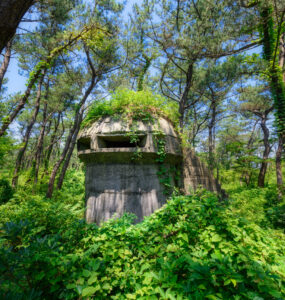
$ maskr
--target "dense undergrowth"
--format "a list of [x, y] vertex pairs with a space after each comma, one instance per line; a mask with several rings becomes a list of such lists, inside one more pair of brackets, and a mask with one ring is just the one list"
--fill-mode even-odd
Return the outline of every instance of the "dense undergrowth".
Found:
[[[93, 224], [89, 225], [83, 221], [84, 189], [82, 173], [70, 170], [62, 191], [58, 193], [50, 200], [43, 197], [40, 187], [33, 196], [32, 187], [20, 187], [9, 202], [0, 206], [0, 220], [1, 224], [0, 239], [0, 299], [285, 299], [285, 237], [281, 229], [277, 230], [266, 213], [266, 198], [270, 192], [270, 187], [257, 194], [251, 189], [231, 190], [232, 196], [228, 202], [222, 204], [214, 194], [201, 191], [192, 196], [175, 196], [162, 208], [140, 224], [132, 225], [132, 216], [127, 215], [120, 219], [110, 221], [99, 227]], [[263, 202], [263, 209], [259, 208]]]

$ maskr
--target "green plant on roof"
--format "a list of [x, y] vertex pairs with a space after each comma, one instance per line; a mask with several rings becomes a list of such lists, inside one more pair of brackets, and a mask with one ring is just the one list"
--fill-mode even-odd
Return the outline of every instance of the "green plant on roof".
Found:
[[95, 121], [103, 117], [112, 116], [130, 120], [141, 120], [147, 122], [153, 121], [153, 117], [163, 117], [169, 120], [175, 126], [177, 126], [179, 116], [177, 103], [170, 101], [159, 95], [155, 94], [148, 90], [138, 91], [138, 92], [126, 89], [121, 89], [114, 92], [109, 100], [94, 102], [94, 103], [89, 110], [87, 115], [82, 125], [84, 127], [88, 127]]

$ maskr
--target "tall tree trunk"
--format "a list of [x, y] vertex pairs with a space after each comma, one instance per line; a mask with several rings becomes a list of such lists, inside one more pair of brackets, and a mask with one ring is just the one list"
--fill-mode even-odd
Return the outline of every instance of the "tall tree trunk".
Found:
[[[251, 133], [250, 137], [247, 144], [247, 148], [249, 151], [252, 147], [254, 140], [254, 136], [257, 124], [258, 124], [259, 120], [255, 120], [257, 121], [255, 122], [252, 130]], [[250, 184], [251, 177], [252, 177], [250, 172], [247, 171], [249, 170], [245, 170], [244, 172], [243, 170], [242, 177], [244, 177], [244, 180], [247, 186]], [[241, 179], [242, 181], [242, 178]]]
[[88, 97], [97, 83], [99, 79], [97, 77], [97, 73], [91, 60], [89, 52], [89, 49], [85, 46], [84, 48], [88, 62], [92, 75], [91, 81], [89, 86], [80, 102], [78, 106], [79, 108], [76, 113], [75, 118], [75, 120], [72, 128], [66, 141], [65, 146], [59, 159], [56, 163], [51, 174], [49, 182], [48, 189], [46, 195], [47, 198], [51, 198], [53, 193], [55, 179], [58, 171], [62, 163], [66, 157], [68, 151], [72, 140], [72, 138], [78, 127], [79, 126], [80, 128], [80, 116], [81, 112], [84, 108], [85, 103]]
[[279, 135], [278, 143], [278, 147], [276, 153], [276, 161], [275, 159], [276, 165], [276, 172], [277, 184], [278, 198], [281, 199], [283, 194], [283, 185], [282, 166], [282, 158], [283, 144], [283, 140]]
[[35, 2], [35, 0], [1, 0], [0, 5], [0, 54], [3, 49], [12, 38], [15, 34], [17, 28], [22, 18], [27, 11]]
[[46, 127], [48, 119], [47, 112], [47, 102], [44, 103], [43, 116], [43, 120], [41, 129], [40, 134], [38, 138], [37, 146], [35, 156], [35, 166], [34, 179], [34, 183], [37, 184], [38, 178], [39, 169], [42, 155], [44, 139], [45, 135]]
[[44, 78], [44, 76], [42, 76], [40, 82], [39, 81], [36, 99], [34, 112], [32, 116], [31, 120], [27, 127], [25, 135], [23, 139], [23, 145], [19, 150], [16, 160], [16, 164], [12, 181], [12, 186], [15, 187], [17, 186], [19, 172], [22, 164], [22, 160], [24, 156], [28, 143], [31, 133], [33, 127], [36, 121], [40, 106], [41, 94], [42, 83]]
[[53, 193], [55, 179], [58, 171], [67, 154], [68, 150], [70, 146], [71, 141], [75, 131], [78, 125], [78, 114], [77, 116], [76, 114], [75, 119], [73, 126], [70, 131], [66, 141], [65, 146], [58, 161], [55, 163], [54, 167], [50, 176], [48, 188], [46, 195], [47, 198], [51, 198]]
[[57, 119], [55, 119], [55, 125], [53, 133], [50, 140], [49, 145], [46, 152], [47, 152], [46, 158], [45, 159], [44, 168], [44, 172], [47, 173], [49, 166], [49, 162], [54, 145], [56, 141], [57, 136], [57, 132], [60, 124], [61, 113], [59, 113]]
[[84, 110], [82, 106], [82, 108], [79, 117], [78, 125], [73, 135], [65, 160], [61, 171], [57, 185], [57, 189], [61, 189], [67, 169], [68, 168], [71, 157], [76, 144], [77, 137], [79, 132], [81, 123], [82, 123]]
[[138, 88], [137, 86], [138, 91], [142, 91], [144, 86], [144, 84], [145, 76], [147, 72], [150, 67], [152, 59], [153, 58], [150, 58], [146, 55], [143, 53], [142, 55], [145, 60], [144, 66], [143, 67], [138, 77]]
[[263, 114], [261, 121], [261, 126], [263, 133], [263, 137], [264, 149], [262, 161], [259, 173], [258, 180], [258, 186], [260, 187], [264, 187], [265, 182], [265, 178], [268, 165], [267, 159], [268, 160], [271, 148], [270, 146], [269, 139], [269, 130], [266, 125], [267, 117], [267, 113]]
[[1, 91], [4, 78], [5, 75], [9, 65], [11, 56], [12, 41], [10, 40], [7, 44], [6, 50], [4, 56], [4, 58], [2, 64], [0, 68], [0, 91]]
[[179, 105], [179, 115], [180, 113], [179, 121], [180, 131], [183, 132], [184, 124], [184, 118], [185, 110], [187, 103], [188, 95], [192, 84], [193, 70], [193, 62], [189, 63], [186, 75], [186, 84], [183, 93], [180, 98]]
[[[282, 167], [282, 152], [284, 148], [285, 136], [285, 135], [280, 135], [279, 133], [278, 143], [278, 147], [276, 153], [276, 169], [277, 189], [279, 201], [282, 198], [284, 190], [283, 182]], [[285, 37], [285, 33], [283, 33], [280, 38], [280, 43], [279, 50], [280, 48], [279, 59], [279, 66], [283, 71], [283, 75], [282, 77], [284, 86], [285, 84]]]
[[279, 65], [281, 69], [282, 71], [283, 69], [282, 79], [283, 77], [283, 81], [285, 84], [285, 69], [284, 71], [285, 63], [285, 33], [283, 33], [280, 38], [280, 43], [279, 50], [280, 48], [279, 59]]
[[[281, 26], [284, 26], [284, 13], [282, 16], [283, 20], [280, 20], [279, 25], [275, 31], [273, 25], [274, 24], [270, 4], [265, 2], [261, 10], [262, 25], [263, 39], [262, 38], [263, 46], [263, 50], [265, 59], [270, 63], [271, 67], [268, 73], [270, 77], [269, 79], [271, 90], [272, 95], [274, 100], [274, 105], [279, 141], [282, 140], [284, 143], [285, 131], [285, 85], [284, 62], [284, 56], [285, 52], [284, 45], [284, 33]], [[279, 158], [280, 160], [280, 166], [278, 162], [278, 168], [280, 168], [280, 172], [278, 176], [282, 178], [281, 165], [281, 153]], [[279, 57], [278, 62], [276, 61], [277, 50], [278, 45], [279, 47]], [[279, 188], [279, 196], [281, 196], [282, 188]], [[277, 186], [279, 186], [278, 183], [278, 178], [277, 181]], [[282, 73], [280, 75], [280, 69]]]
[[215, 100], [213, 100], [212, 105], [212, 112], [210, 121], [208, 127], [209, 136], [208, 137], [209, 155], [209, 164], [210, 170], [214, 171], [213, 170], [215, 166], [215, 160], [214, 156], [215, 146], [214, 138], [215, 140], [214, 133], [214, 129], [216, 121], [216, 105]]

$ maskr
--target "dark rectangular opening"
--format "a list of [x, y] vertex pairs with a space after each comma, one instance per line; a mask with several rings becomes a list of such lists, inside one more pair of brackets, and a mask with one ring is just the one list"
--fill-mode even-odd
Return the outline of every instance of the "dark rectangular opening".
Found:
[[139, 135], [136, 142], [133, 142], [129, 136], [121, 135], [116, 135], [112, 136], [99, 136], [98, 139], [98, 144], [99, 148], [127, 148], [144, 147], [146, 142], [146, 135]]
[[91, 142], [90, 138], [80, 138], [77, 142], [77, 149], [78, 151], [89, 150], [91, 149]]

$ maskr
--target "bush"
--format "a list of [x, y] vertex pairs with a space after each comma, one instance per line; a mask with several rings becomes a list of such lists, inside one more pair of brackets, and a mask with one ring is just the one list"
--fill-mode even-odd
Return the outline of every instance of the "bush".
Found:
[[13, 190], [11, 186], [10, 185], [9, 181], [5, 179], [0, 179], [0, 204], [2, 204], [8, 202], [13, 196]]
[[83, 123], [83, 127], [91, 125], [95, 121], [102, 117], [111, 116], [122, 118], [126, 117], [128, 120], [132, 119], [137, 120], [150, 121], [153, 116], [161, 116], [170, 120], [174, 125], [178, 125], [178, 111], [177, 104], [164, 98], [159, 95], [156, 95], [147, 90], [136, 92], [131, 90], [124, 89], [118, 90], [112, 95], [111, 99], [101, 102], [96, 102], [91, 106]]
[[[139, 224], [132, 226], [132, 216], [126, 215], [119, 219], [110, 220], [99, 227], [72, 218], [62, 217], [62, 209], [50, 212], [46, 218], [39, 222], [47, 213], [44, 209], [33, 219], [31, 215], [27, 221], [19, 220], [2, 225], [0, 240], [0, 297], [5, 298], [8, 294], [20, 299], [17, 295], [23, 295], [27, 298], [39, 297], [43, 299], [224, 299], [285, 299], [285, 263], [284, 259], [285, 245], [284, 234], [272, 229], [263, 229], [254, 223], [240, 217], [227, 204], [220, 204], [217, 198], [209, 193], [201, 193], [191, 196], [179, 196], [172, 199], [162, 208]], [[63, 215], [69, 214], [67, 209]], [[67, 220], [60, 222], [55, 219]]]

